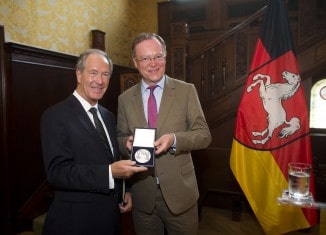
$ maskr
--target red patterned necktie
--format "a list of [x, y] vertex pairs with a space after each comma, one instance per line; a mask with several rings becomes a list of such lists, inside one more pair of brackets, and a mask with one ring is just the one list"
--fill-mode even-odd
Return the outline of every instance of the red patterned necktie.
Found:
[[154, 95], [154, 91], [157, 86], [157, 85], [155, 86], [153, 86], [146, 88], [150, 90], [150, 94], [148, 100], [148, 111], [147, 109], [148, 115], [148, 124], [150, 128], [154, 128], [156, 127], [157, 119], [157, 109], [156, 100]]

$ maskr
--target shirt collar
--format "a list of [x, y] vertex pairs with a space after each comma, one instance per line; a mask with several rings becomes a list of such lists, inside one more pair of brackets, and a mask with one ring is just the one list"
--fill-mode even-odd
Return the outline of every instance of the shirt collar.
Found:
[[[164, 74], [162, 78], [156, 85], [162, 89], [164, 88], [165, 80], [166, 79]], [[150, 86], [146, 83], [145, 83], [143, 79], [141, 81], [142, 89], [145, 90]]]
[[97, 103], [93, 106], [88, 103], [83, 97], [79, 95], [77, 91], [75, 90], [73, 93], [73, 94], [79, 101], [86, 112], [88, 112], [91, 107], [94, 107], [98, 109], [98, 103]]

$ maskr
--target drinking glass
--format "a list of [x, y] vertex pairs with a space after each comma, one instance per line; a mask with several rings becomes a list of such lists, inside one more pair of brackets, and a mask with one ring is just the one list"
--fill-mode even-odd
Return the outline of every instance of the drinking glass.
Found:
[[311, 165], [310, 165], [306, 163], [297, 162], [293, 162], [288, 164], [288, 174], [289, 178], [288, 182], [289, 196], [294, 199], [307, 199], [310, 193], [309, 194], [310, 175], [311, 169]]

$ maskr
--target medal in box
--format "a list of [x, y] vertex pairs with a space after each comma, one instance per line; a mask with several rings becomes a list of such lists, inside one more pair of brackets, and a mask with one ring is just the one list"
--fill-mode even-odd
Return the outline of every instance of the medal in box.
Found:
[[156, 129], [150, 128], [135, 128], [134, 136], [133, 145], [131, 153], [131, 159], [136, 162], [137, 165], [141, 166], [150, 167], [154, 167], [155, 157], [155, 149], [154, 145], [156, 132]]

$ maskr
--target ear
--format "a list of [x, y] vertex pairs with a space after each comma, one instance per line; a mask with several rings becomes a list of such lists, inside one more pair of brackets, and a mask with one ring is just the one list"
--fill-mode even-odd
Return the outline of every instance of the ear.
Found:
[[136, 68], [138, 69], [138, 65], [136, 59], [134, 58], [132, 59], [135, 67]]
[[80, 83], [81, 81], [81, 75], [82, 77], [81, 72], [80, 70], [76, 70], [76, 72], [77, 82]]

